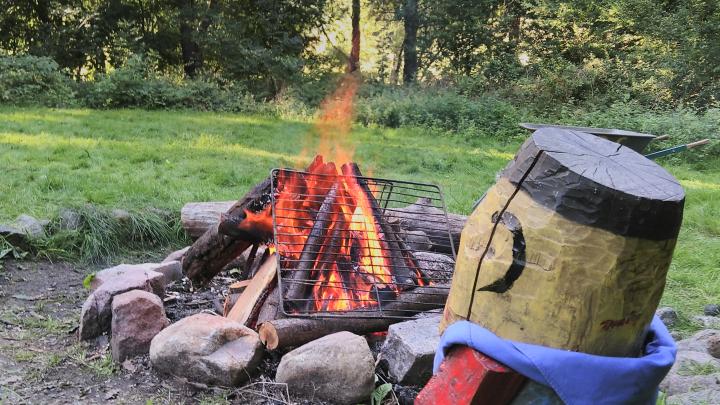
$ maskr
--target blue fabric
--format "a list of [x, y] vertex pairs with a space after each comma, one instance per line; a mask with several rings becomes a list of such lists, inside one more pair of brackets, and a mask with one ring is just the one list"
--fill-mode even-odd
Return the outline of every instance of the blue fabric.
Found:
[[659, 384], [668, 372], [675, 360], [676, 346], [665, 325], [656, 316], [651, 323], [643, 357], [633, 358], [599, 356], [504, 340], [481, 326], [465, 321], [455, 323], [448, 327], [444, 333], [434, 359], [434, 372], [437, 372], [446, 352], [454, 345], [464, 345], [469, 346], [541, 384], [551, 387], [566, 404], [642, 404], [655, 405]]

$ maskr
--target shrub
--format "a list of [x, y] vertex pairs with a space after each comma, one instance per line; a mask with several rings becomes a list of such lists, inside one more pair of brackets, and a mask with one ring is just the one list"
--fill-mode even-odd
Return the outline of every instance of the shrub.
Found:
[[419, 126], [434, 129], [456, 132], [462, 132], [470, 136], [487, 136], [504, 140], [519, 135], [518, 125], [522, 116], [519, 110], [508, 103], [490, 96], [475, 98], [458, 94], [446, 89], [427, 89], [413, 88], [411, 89], [388, 89], [360, 99], [357, 104], [357, 120], [364, 125], [375, 124], [394, 128], [404, 126]]
[[31, 56], [0, 56], [0, 104], [6, 104], [20, 106], [36, 105], [52, 107], [70, 106], [75, 104], [72, 82], [65, 74], [60, 71], [57, 63], [50, 58]]

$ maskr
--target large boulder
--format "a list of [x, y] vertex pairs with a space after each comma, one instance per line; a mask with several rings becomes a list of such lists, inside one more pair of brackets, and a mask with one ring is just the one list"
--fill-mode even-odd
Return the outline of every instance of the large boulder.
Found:
[[118, 295], [112, 300], [112, 324], [111, 328], [112, 334], [111, 342], [112, 356], [115, 361], [122, 362], [128, 358], [148, 353], [152, 338], [170, 323], [166, 317], [162, 300], [155, 294], [140, 290], [132, 290]]
[[388, 371], [391, 378], [404, 385], [424, 385], [432, 375], [433, 361], [435, 353], [440, 341], [439, 325], [441, 316], [433, 316], [394, 324], [389, 327], [387, 338], [381, 349], [380, 356], [383, 362], [387, 362]]
[[92, 292], [83, 305], [80, 318], [79, 335], [82, 340], [92, 339], [110, 330], [111, 324], [112, 301], [115, 296], [132, 290], [141, 290], [151, 292], [161, 296], [164, 294], [164, 274], [148, 270], [134, 271], [122, 271], [117, 269], [123, 266], [117, 266], [112, 269], [103, 270], [96, 275], [91, 284]]
[[276, 374], [276, 382], [287, 383], [292, 394], [300, 395], [310, 400], [322, 400], [342, 404], [353, 404], [367, 402], [374, 388], [374, 362], [372, 354], [366, 341], [363, 337], [347, 332], [338, 332], [308, 343], [295, 349], [283, 356]]
[[154, 337], [150, 346], [150, 359], [154, 368], [162, 372], [198, 383], [225, 386], [235, 386], [247, 380], [250, 374], [258, 365], [262, 356], [262, 347], [257, 333], [241, 324], [223, 317], [200, 313], [183, 319], [163, 330]]
[[698, 391], [691, 391], [686, 393], [670, 396], [667, 397], [665, 403], [669, 405], [683, 405], [720, 404], [720, 391], [716, 387]]
[[717, 358], [720, 358], [720, 330], [716, 329], [707, 329], [705, 330], [701, 330], [690, 337], [677, 342], [677, 347], [679, 351], [692, 351], [705, 352], [710, 354]]

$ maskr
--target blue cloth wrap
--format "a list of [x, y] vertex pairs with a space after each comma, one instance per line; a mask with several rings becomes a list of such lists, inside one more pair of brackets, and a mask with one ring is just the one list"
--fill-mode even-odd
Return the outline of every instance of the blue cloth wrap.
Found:
[[447, 328], [443, 335], [434, 359], [434, 372], [437, 372], [446, 352], [454, 345], [462, 345], [469, 346], [537, 382], [552, 388], [567, 405], [584, 404], [643, 404], [654, 405], [657, 398], [659, 384], [668, 372], [675, 360], [676, 346], [666, 327], [656, 316], [651, 323], [642, 357], [633, 358], [625, 357], [607, 357], [545, 347], [502, 339], [481, 326], [465, 321], [456, 322]]

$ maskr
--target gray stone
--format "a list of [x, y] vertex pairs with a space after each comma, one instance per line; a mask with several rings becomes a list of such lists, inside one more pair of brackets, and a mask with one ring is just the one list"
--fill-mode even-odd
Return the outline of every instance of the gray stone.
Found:
[[112, 217], [116, 220], [120, 222], [126, 222], [130, 220], [131, 216], [131, 215], [128, 211], [121, 209], [113, 209], [111, 212]]
[[66, 230], [76, 230], [80, 228], [81, 222], [81, 218], [80, 214], [76, 211], [68, 208], [61, 208], [58, 215], [59, 221], [59, 228]]
[[668, 327], [674, 326], [678, 319], [678, 315], [674, 309], [670, 307], [661, 307], [656, 310], [656, 314], [664, 324]]
[[701, 390], [713, 387], [716, 389], [720, 389], [720, 373], [715, 373], [707, 375], [683, 375], [672, 373], [665, 378], [660, 385], [660, 390], [664, 392], [668, 396], [680, 394], [688, 392]]
[[9, 225], [0, 225], [0, 236], [13, 246], [20, 249], [25, 250], [29, 250], [28, 237], [24, 232], [17, 228]]
[[173, 282], [181, 280], [183, 277], [182, 267], [180, 261], [167, 261], [169, 262], [164, 262], [151, 267], [153, 271], [159, 272], [164, 275], [165, 284], [167, 285]]
[[182, 262], [182, 260], [185, 254], [190, 248], [190, 246], [188, 246], [184, 248], [173, 252], [168, 255], [162, 262], [163, 263], [174, 261], [177, 261]]
[[365, 339], [349, 332], [338, 332], [313, 341], [297, 348], [283, 356], [276, 374], [276, 382], [287, 383], [292, 395], [299, 395], [311, 401], [323, 400], [341, 404], [367, 403], [374, 388], [374, 371], [375, 367], [373, 357], [369, 347]]
[[387, 338], [380, 351], [380, 357], [382, 361], [387, 363], [389, 375], [397, 382], [406, 385], [424, 385], [432, 375], [432, 370], [434, 355], [440, 341], [440, 334], [438, 329], [441, 317], [435, 316], [394, 324], [389, 327]]
[[81, 311], [79, 331], [80, 339], [85, 340], [91, 339], [109, 331], [111, 326], [112, 301], [115, 296], [136, 289], [152, 292], [160, 296], [164, 295], [164, 276], [160, 273], [152, 271], [124, 271], [116, 270], [116, 273], [109, 272], [103, 273], [100, 277], [96, 276], [91, 286], [93, 291], [84, 303]]
[[148, 353], [152, 338], [170, 323], [166, 317], [162, 301], [156, 294], [140, 290], [132, 290], [115, 296], [112, 302], [112, 322], [111, 327], [112, 335], [111, 342], [112, 356], [115, 361], [120, 363], [129, 358]]
[[672, 374], [685, 375], [693, 375], [698, 373], [698, 371], [708, 375], [708, 371], [713, 372], [720, 372], [720, 361], [706, 352], [680, 350], [677, 352], [676, 359], [668, 375]]
[[698, 332], [686, 339], [681, 340], [676, 343], [679, 351], [694, 351], [710, 353], [711, 341], [716, 342], [720, 337], [720, 330], [714, 329], [706, 329]]
[[696, 323], [700, 324], [703, 328], [720, 329], [720, 317], [710, 316], [705, 315], [703, 316], [694, 316], [693, 319]]
[[162, 295], [165, 287], [170, 281], [166, 280], [163, 271], [169, 273], [169, 276], [172, 276], [173, 268], [174, 264], [141, 263], [143, 264], [122, 264], [102, 270], [96, 273], [90, 284], [91, 289], [94, 290], [98, 288], [104, 283], [119, 277], [124, 278], [139, 278], [143, 279], [148, 278], [151, 273], [158, 273], [163, 276], [163, 280], [157, 280], [154, 274], [152, 278], [154, 283], [154, 290], [158, 295]]
[[707, 389], [699, 391], [688, 392], [683, 394], [668, 396], [665, 402], [669, 405], [694, 405], [705, 404], [709, 405], [714, 404], [720, 404], [720, 390], [716, 388], [712, 389]]
[[711, 316], [716, 316], [720, 315], [720, 305], [716, 304], [709, 304], [704, 307], [704, 315]]
[[150, 359], [154, 368], [164, 373], [187, 379], [193, 382], [225, 386], [235, 386], [247, 380], [262, 358], [262, 346], [257, 333], [241, 324], [223, 317], [201, 313], [183, 319], [161, 331], [153, 339], [150, 346]]
[[41, 237], [45, 235], [45, 228], [50, 222], [46, 220], [39, 220], [31, 216], [25, 214], [21, 214], [21, 215], [17, 217], [13, 225], [13, 226], [19, 230], [23, 233], [32, 238]]

